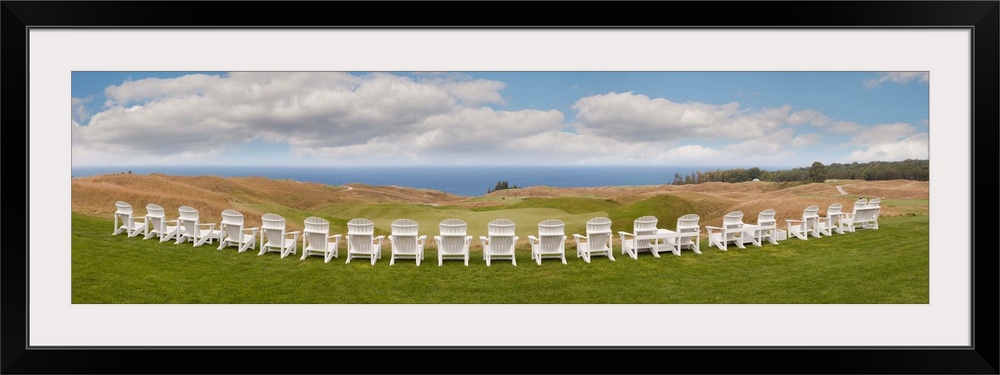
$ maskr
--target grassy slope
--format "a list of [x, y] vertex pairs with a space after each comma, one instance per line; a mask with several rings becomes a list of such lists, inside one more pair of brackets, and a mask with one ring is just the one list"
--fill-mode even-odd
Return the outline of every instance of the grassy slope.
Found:
[[[652, 186], [567, 189], [539, 187], [499, 191], [487, 196], [467, 198], [424, 190], [352, 184], [349, 188], [257, 178], [181, 177], [158, 175], [113, 175], [73, 179], [73, 302], [78, 303], [927, 303], [928, 264], [927, 183], [902, 181], [848, 181], [821, 184], [713, 183], [691, 186]], [[362, 260], [345, 266], [343, 256], [328, 265], [317, 258], [299, 262], [296, 257], [281, 259], [273, 253], [258, 258], [255, 251], [238, 254], [233, 250], [217, 251], [211, 246], [195, 248], [109, 235], [114, 200], [132, 201], [140, 215], [146, 202], [157, 202], [172, 213], [180, 204], [196, 206], [207, 222], [214, 222], [223, 208], [243, 210], [250, 226], [259, 225], [259, 215], [269, 211], [285, 216], [291, 230], [298, 230], [306, 216], [321, 216], [331, 221], [333, 233], [345, 233], [348, 219], [365, 216], [376, 222], [378, 234], [386, 234], [393, 219], [410, 218], [421, 223], [421, 232], [433, 236], [439, 221], [454, 217], [468, 221], [471, 236], [484, 235], [488, 221], [501, 217], [515, 220], [520, 238], [518, 268], [502, 262], [486, 268], [476, 238], [470, 268], [452, 260], [438, 268], [432, 240], [423, 266], [416, 268], [410, 260], [388, 268], [388, 243], [382, 259], [374, 268]], [[525, 241], [542, 219], [557, 218], [567, 223], [566, 234], [583, 233], [585, 221], [596, 216], [611, 217], [614, 231], [629, 231], [635, 217], [657, 215], [661, 227], [673, 228], [679, 215], [695, 212], [702, 216], [702, 225], [718, 225], [726, 211], [741, 210], [752, 223], [761, 209], [776, 208], [779, 222], [796, 217], [807, 204], [827, 205], [840, 201], [847, 209], [861, 194], [883, 196], [883, 228], [876, 232], [861, 232], [814, 241], [793, 240], [756, 249], [723, 251], [708, 248], [703, 239], [703, 255], [667, 256], [658, 260], [645, 253], [638, 262], [620, 255], [616, 263], [600, 257], [589, 265], [576, 258], [572, 237], [567, 241], [568, 266], [549, 260], [539, 267], [530, 261]], [[839, 196], [834, 186], [842, 184], [852, 194]]]
[[520, 303], [637, 303], [928, 303], [928, 216], [920, 215], [881, 218], [881, 229], [805, 241], [794, 239], [775, 245], [724, 252], [702, 243], [702, 256], [687, 251], [680, 257], [667, 254], [660, 259], [642, 253], [637, 261], [620, 255], [615, 263], [601, 257], [588, 264], [575, 257], [572, 243], [567, 247], [569, 265], [550, 260], [539, 266], [530, 261], [527, 248], [519, 248], [518, 267], [501, 261], [488, 268], [475, 253], [468, 268], [453, 260], [438, 268], [434, 249], [429, 250], [424, 264], [417, 268], [411, 260], [388, 266], [388, 250], [374, 267], [362, 260], [344, 264], [343, 246], [340, 258], [325, 264], [318, 256], [300, 262], [297, 256], [281, 259], [275, 252], [258, 257], [255, 251], [237, 253], [234, 248], [219, 251], [213, 246], [194, 247], [111, 235], [111, 220], [74, 214], [72, 232], [72, 303], [294, 303], [371, 304], [394, 303]]

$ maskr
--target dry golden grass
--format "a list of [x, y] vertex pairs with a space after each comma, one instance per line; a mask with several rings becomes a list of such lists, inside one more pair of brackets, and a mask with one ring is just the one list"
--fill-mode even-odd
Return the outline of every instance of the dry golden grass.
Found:
[[194, 177], [161, 175], [115, 174], [76, 178], [72, 178], [72, 210], [86, 215], [108, 217], [113, 215], [116, 201], [127, 201], [140, 216], [144, 213], [146, 204], [155, 203], [161, 206], [169, 213], [175, 213], [180, 206], [190, 206], [199, 210], [200, 216], [210, 221], [221, 217], [221, 212], [226, 209], [235, 209], [243, 213], [249, 226], [260, 226], [260, 217], [266, 212], [260, 212], [255, 206], [281, 206], [308, 211], [335, 204], [350, 203], [384, 203], [388, 202], [423, 203], [437, 203], [461, 199], [462, 197], [442, 192], [394, 187], [374, 187], [357, 184], [346, 187], [336, 187], [322, 184], [284, 180], [274, 180], [258, 177], [232, 177], [200, 176]]
[[[175, 212], [179, 206], [186, 205], [199, 209], [203, 218], [220, 218], [223, 210], [231, 208], [244, 212], [248, 225], [257, 226], [262, 213], [255, 206], [286, 207], [307, 212], [345, 203], [400, 203], [476, 207], [507, 204], [515, 200], [468, 198], [438, 191], [391, 186], [374, 186], [359, 184], [336, 186], [288, 180], [274, 180], [258, 177], [241, 177], [225, 178], [214, 176], [185, 177], [156, 174], [148, 175], [116, 174], [77, 178], [72, 180], [72, 211], [92, 216], [110, 217], [114, 211], [114, 202], [119, 200], [131, 203], [138, 213], [144, 213], [146, 203], [157, 203], [170, 212]], [[728, 183], [709, 183], [694, 185], [664, 185], [570, 188], [540, 186], [503, 190], [489, 194], [488, 198], [533, 198], [586, 197], [611, 200], [626, 205], [659, 195], [667, 194], [686, 200], [701, 217], [702, 225], [719, 225], [726, 212], [743, 211], [747, 223], [755, 222], [758, 212], [769, 208], [777, 210], [776, 218], [782, 226], [787, 219], [798, 219], [803, 209], [810, 205], [818, 205], [822, 216], [830, 204], [840, 202], [848, 213], [858, 196], [878, 196], [887, 199], [928, 199], [930, 183], [904, 180], [883, 181], [843, 180], [833, 183], [793, 184], [762, 182]], [[882, 215], [893, 216], [901, 213], [900, 209], [883, 204]], [[835, 188], [840, 184], [848, 194], [843, 195]]]

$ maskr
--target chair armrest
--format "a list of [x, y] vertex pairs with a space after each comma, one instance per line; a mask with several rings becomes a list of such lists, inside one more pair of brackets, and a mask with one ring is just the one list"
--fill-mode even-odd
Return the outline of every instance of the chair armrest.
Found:
[[791, 225], [794, 223], [802, 223], [805, 221], [803, 220], [794, 220], [786, 219], [786, 221], [787, 225]]
[[339, 241], [342, 236], [341, 234], [337, 234], [335, 235], [330, 235], [326, 238], [329, 239], [336, 239], [334, 240]]
[[480, 236], [480, 241], [487, 245], [488, 245], [489, 241], [488, 237], [484, 236]]
[[578, 241], [582, 239], [586, 240], [585, 239], [587, 238], [585, 236], [578, 234], [573, 234], [575, 240]]
[[466, 236], [465, 238], [465, 242], [466, 244], [470, 244], [473, 238], [472, 236]]
[[301, 231], [293, 231], [289, 232], [286, 232], [286, 235], [290, 235], [294, 234], [297, 235], [301, 233]]
[[533, 235], [529, 235], [528, 238], [529, 243], [533, 244], [541, 241], [538, 238]]
[[251, 228], [244, 228], [243, 231], [251, 231], [251, 232], [256, 234], [257, 232], [260, 228], [258, 227], [253, 227]]
[[427, 236], [428, 235], [420, 235], [417, 240], [422, 244], [425, 242], [426, 242]]

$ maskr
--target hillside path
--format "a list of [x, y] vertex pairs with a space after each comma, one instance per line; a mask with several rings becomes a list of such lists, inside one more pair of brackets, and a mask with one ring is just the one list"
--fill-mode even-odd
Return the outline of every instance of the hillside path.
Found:
[[839, 185], [835, 187], [837, 188], [837, 189], [841, 195], [845, 195], [848, 193], [844, 190], [843, 189], [843, 185]]

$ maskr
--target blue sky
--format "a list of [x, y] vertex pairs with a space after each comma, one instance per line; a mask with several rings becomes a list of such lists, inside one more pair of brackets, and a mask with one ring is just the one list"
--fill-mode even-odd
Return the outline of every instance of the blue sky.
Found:
[[819, 161], [825, 164], [928, 158], [929, 77], [926, 72], [76, 72], [72, 74], [73, 166], [210, 165], [331, 166], [480, 165], [616, 165], [717, 166], [779, 168], [800, 167]]

